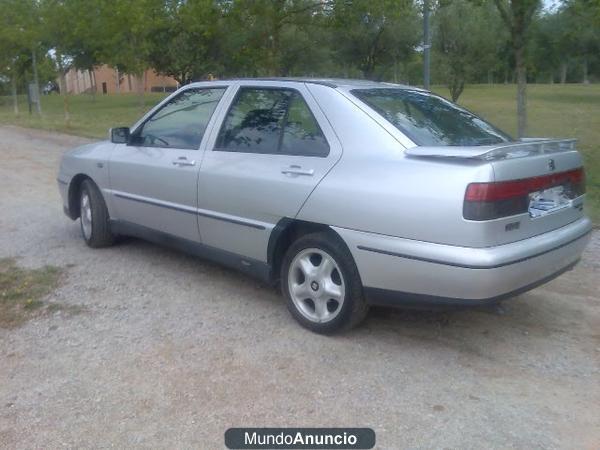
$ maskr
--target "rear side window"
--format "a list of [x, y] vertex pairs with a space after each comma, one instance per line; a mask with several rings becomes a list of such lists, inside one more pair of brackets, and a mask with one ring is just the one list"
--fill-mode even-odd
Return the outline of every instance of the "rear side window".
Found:
[[289, 89], [267, 88], [241, 88], [225, 119], [217, 140], [215, 150], [236, 152], [309, 156], [327, 156], [329, 152], [329, 146], [317, 122], [303, 98], [297, 91]]
[[511, 137], [475, 115], [442, 98], [429, 93], [406, 89], [388, 89], [377, 88], [373, 89], [355, 89], [351, 93], [378, 112], [417, 144], [423, 146], [466, 146], [491, 145], [514, 140]]
[[202, 89], [187, 89], [172, 99], [150, 117], [136, 133], [131, 140], [133, 145], [152, 147], [171, 147], [181, 149], [198, 149], [209, 121], [218, 103], [223, 95], [225, 88], [206, 88]]

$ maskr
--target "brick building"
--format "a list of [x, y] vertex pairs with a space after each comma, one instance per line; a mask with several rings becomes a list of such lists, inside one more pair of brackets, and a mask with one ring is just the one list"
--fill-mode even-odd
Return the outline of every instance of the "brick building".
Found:
[[178, 86], [177, 81], [171, 77], [159, 75], [152, 69], [147, 70], [141, 78], [127, 73], [121, 73], [117, 70], [106, 65], [95, 67], [93, 71], [83, 71], [72, 68], [65, 74], [66, 89], [69, 94], [90, 93], [95, 83], [97, 93], [102, 94], [131, 93], [138, 92], [139, 84], [141, 81], [145, 92], [155, 92], [174, 91]]

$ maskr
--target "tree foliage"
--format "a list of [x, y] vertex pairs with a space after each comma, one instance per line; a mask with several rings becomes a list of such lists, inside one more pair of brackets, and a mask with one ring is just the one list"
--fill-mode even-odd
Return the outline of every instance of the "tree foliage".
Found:
[[[244, 76], [327, 76], [360, 77], [416, 83], [421, 82], [422, 34], [422, 0], [17, 0], [0, 0], [0, 86], [10, 86], [15, 80], [20, 91], [32, 77], [32, 53], [37, 56], [41, 82], [59, 76], [72, 67], [86, 71], [105, 63], [133, 75], [139, 75], [149, 68], [173, 77], [182, 84], [199, 79]], [[600, 2], [596, 0], [564, 0], [555, 11], [541, 10], [539, 0], [432, 0], [432, 73], [434, 83], [445, 83], [456, 100], [466, 83], [502, 81], [594, 81], [600, 79]]]
[[456, 101], [464, 89], [465, 83], [480, 80], [494, 70], [498, 56], [506, 41], [506, 34], [503, 28], [500, 17], [491, 1], [484, 2], [478, 7], [474, 8], [472, 2], [468, 0], [455, 0], [439, 7], [433, 16], [434, 30], [433, 46], [436, 63], [437, 78], [444, 81], [448, 86], [452, 100]]

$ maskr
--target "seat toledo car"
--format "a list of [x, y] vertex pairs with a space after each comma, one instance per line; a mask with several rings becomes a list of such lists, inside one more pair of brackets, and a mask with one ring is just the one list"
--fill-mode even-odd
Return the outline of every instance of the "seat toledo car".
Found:
[[583, 214], [585, 184], [582, 160], [573, 140], [541, 139], [515, 140], [477, 116], [429, 92], [412, 87], [366, 81], [298, 79], [247, 79], [192, 83], [173, 93], [130, 128], [112, 128], [109, 141], [82, 146], [64, 154], [57, 180], [67, 216], [79, 220], [86, 245], [95, 248], [113, 244], [117, 235], [129, 235], [169, 245], [244, 271], [274, 284], [279, 283], [292, 315], [306, 328], [326, 334], [355, 325], [364, 318], [370, 305], [433, 304], [477, 305], [513, 296], [553, 279], [576, 264], [589, 238], [592, 223]]

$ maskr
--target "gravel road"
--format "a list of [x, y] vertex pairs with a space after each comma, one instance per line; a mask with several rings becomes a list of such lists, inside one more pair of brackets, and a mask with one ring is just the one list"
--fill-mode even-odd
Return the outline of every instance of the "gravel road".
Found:
[[278, 293], [254, 280], [214, 264], [134, 239], [109, 249], [90, 250], [79, 237], [79, 225], [63, 216], [55, 179], [60, 153], [87, 140], [59, 134], [0, 126], [0, 257], [14, 256], [22, 266], [58, 265], [67, 271], [62, 284], [47, 300], [84, 307], [81, 313], [72, 315], [59, 312], [35, 319], [16, 329], [0, 329], [0, 448], [223, 448], [223, 432], [233, 426], [365, 426], [375, 428], [378, 448], [600, 448], [600, 232], [596, 231], [580, 266], [551, 283], [504, 303], [502, 308], [442, 312], [373, 310], [363, 327], [337, 337], [320, 337], [299, 327], [289, 315]]

